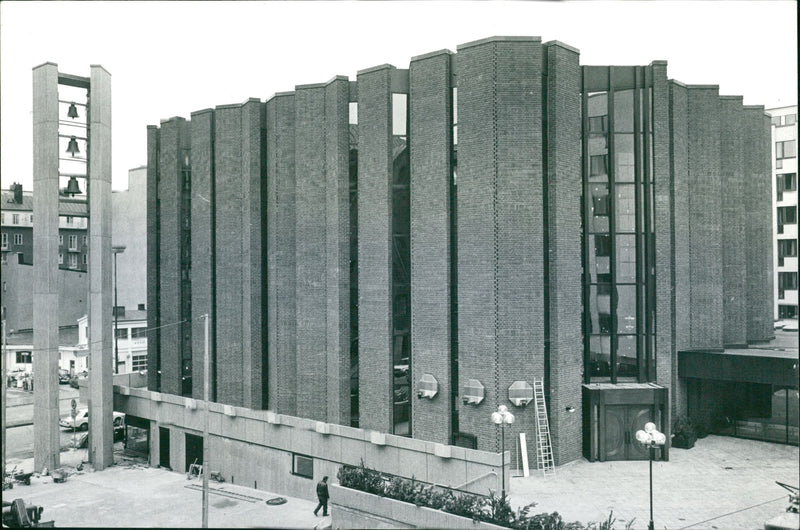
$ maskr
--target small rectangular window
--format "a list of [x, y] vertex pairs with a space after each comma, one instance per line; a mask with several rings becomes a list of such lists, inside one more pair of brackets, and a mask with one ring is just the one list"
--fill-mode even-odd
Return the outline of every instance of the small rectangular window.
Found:
[[797, 119], [797, 115], [795, 114], [789, 114], [784, 116], [784, 125], [788, 126], [789, 125], [793, 125], [796, 123]]
[[292, 474], [303, 477], [313, 479], [313, 458], [309, 456], [293, 453], [292, 454]]
[[790, 140], [786, 141], [776, 142], [776, 159], [778, 160], [796, 157], [796, 140]]
[[77, 244], [78, 238], [77, 240], [77, 235], [70, 235], [69, 238], [69, 249], [72, 250], [77, 250]]
[[19, 219], [19, 214], [12, 214], [12, 224], [19, 224], [20, 218]]
[[605, 134], [607, 131], [607, 115], [601, 116], [588, 117], [589, 133], [592, 134]]
[[61, 253], [59, 253], [58, 257], [58, 261], [59, 265], [63, 265], [64, 262], [63, 258], [63, 254]]
[[21, 234], [14, 234], [14, 244], [17, 245], [22, 245], [23, 243], [23, 235]]
[[6, 233], [2, 233], [2, 246], [4, 249], [8, 247], [8, 234]]
[[131, 334], [132, 338], [143, 338], [147, 336], [147, 328], [145, 327], [138, 327], [136, 328], [132, 328], [131, 330]]
[[63, 247], [64, 241], [64, 237], [63, 235], [59, 235], [59, 245], [62, 245]]
[[777, 218], [778, 226], [781, 227], [788, 224], [797, 224], [797, 206], [783, 206], [777, 208]]
[[16, 354], [16, 360], [17, 364], [28, 364], [32, 363], [32, 353], [29, 351], [17, 351]]
[[798, 279], [797, 272], [778, 272], [778, 286], [780, 290], [797, 290], [798, 286]]
[[73, 224], [73, 217], [71, 216], [67, 216], [66, 219], [66, 224]]
[[607, 155], [591, 155], [590, 158], [590, 176], [594, 176], [605, 175], [608, 173]]
[[797, 257], [797, 239], [778, 239], [778, 254], [779, 258], [792, 257]]
[[595, 235], [595, 255], [599, 257], [611, 255], [611, 239], [609, 235]]
[[776, 127], [781, 126], [782, 118], [783, 117], [779, 115], [777, 116], [772, 116], [771, 121], [771, 125]]
[[88, 261], [87, 259], [87, 255], [83, 253], [82, 258], [83, 265], [87, 265]]
[[138, 371], [147, 369], [147, 354], [143, 355], [133, 355], [132, 360], [131, 369], [134, 371]]
[[121, 329], [117, 329], [116, 332], [116, 338], [118, 339], [127, 340], [128, 338], [128, 330], [127, 328], [123, 328]]

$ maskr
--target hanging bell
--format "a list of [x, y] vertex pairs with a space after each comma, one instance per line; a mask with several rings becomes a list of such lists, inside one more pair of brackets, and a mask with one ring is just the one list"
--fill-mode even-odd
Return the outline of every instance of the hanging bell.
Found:
[[79, 117], [79, 115], [76, 106], [74, 102], [72, 102], [69, 107], [68, 112], [67, 114], [69, 118], [74, 119]]
[[63, 194], [73, 196], [81, 193], [77, 179], [73, 176], [72, 178], [71, 176], [66, 189]]
[[72, 136], [69, 141], [68, 148], [67, 146], [66, 152], [70, 154], [74, 157], [80, 152], [77, 142], [76, 137]]

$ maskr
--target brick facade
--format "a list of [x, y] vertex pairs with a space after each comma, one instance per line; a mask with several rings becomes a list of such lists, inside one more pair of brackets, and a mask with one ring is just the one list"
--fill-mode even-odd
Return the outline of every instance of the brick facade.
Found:
[[395, 68], [386, 65], [358, 72], [358, 126], [359, 132], [358, 155], [358, 230], [359, 354], [359, 401], [369, 406], [360, 407], [360, 427], [386, 432], [393, 431], [392, 369], [393, 325], [392, 304], [392, 195], [393, 167], [391, 73]]
[[451, 52], [443, 51], [412, 59], [409, 74], [410, 107], [411, 239], [411, 259], [413, 266], [411, 271], [412, 357], [412, 389], [416, 389], [419, 380], [426, 373], [435, 377], [438, 383], [438, 394], [432, 399], [421, 399], [411, 396], [413, 436], [441, 443], [450, 443], [452, 415], [451, 392], [451, 306], [450, 251], [451, 237], [450, 185], [452, 177], [452, 123]]
[[[396, 234], [410, 218], [410, 292], [411, 436], [443, 444], [475, 436], [477, 449], [500, 451], [500, 432], [489, 416], [501, 403], [513, 410], [517, 421], [506, 429], [506, 449], [514, 455], [518, 433], [527, 433], [529, 462], [535, 462], [536, 413], [533, 404], [516, 408], [508, 401], [508, 387], [515, 381], [544, 380], [556, 464], [579, 459], [587, 432], [581, 415], [584, 375], [584, 208], [584, 130], [582, 90], [605, 83], [610, 91], [649, 86], [632, 100], [653, 109], [634, 122], [653, 129], [653, 137], [635, 136], [639, 174], [652, 173], [652, 215], [653, 268], [637, 276], [655, 310], [654, 321], [636, 332], [654, 331], [655, 358], [638, 371], [641, 380], [669, 388], [671, 412], [686, 411], [686, 385], [677, 371], [678, 351], [763, 341], [771, 337], [770, 191], [768, 122], [761, 107], [743, 107], [740, 97], [721, 97], [716, 86], [686, 86], [668, 79], [665, 61], [633, 67], [581, 67], [578, 50], [557, 41], [542, 44], [538, 37], [494, 37], [412, 58], [408, 72], [384, 65], [360, 71], [354, 83], [343, 77], [277, 94], [264, 103], [255, 99], [193, 113], [190, 122], [176, 117], [148, 129], [148, 322], [151, 347], [148, 386], [181, 395], [182, 362], [191, 361], [192, 396], [203, 396], [203, 313], [211, 314], [212, 400], [347, 425], [356, 422], [350, 382], [358, 381], [358, 426], [387, 433], [395, 428], [398, 344], [408, 336], [397, 325], [406, 308], [399, 303]], [[394, 136], [393, 93], [408, 94], [408, 130], [405, 140]], [[463, 387], [470, 378], [485, 385], [485, 398], [480, 405], [464, 404]], [[438, 394], [432, 399], [416, 398], [424, 373], [438, 379]], [[405, 206], [402, 189], [400, 152], [408, 153], [410, 204]], [[348, 123], [351, 102], [358, 103], [358, 126]], [[186, 151], [191, 159], [191, 183], [183, 183]], [[357, 193], [351, 192], [354, 159], [357, 147]], [[351, 344], [358, 340], [358, 363], [351, 365]], [[183, 268], [191, 260], [190, 284]], [[181, 344], [189, 336], [191, 352]]]

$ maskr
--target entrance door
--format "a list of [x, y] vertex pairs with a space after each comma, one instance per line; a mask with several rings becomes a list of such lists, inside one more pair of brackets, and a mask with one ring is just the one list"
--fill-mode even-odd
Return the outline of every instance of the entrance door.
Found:
[[635, 432], [643, 428], [646, 423], [652, 421], [653, 415], [652, 406], [634, 405], [606, 405], [605, 410], [605, 431], [603, 436], [605, 447], [604, 455], [606, 460], [648, 460], [648, 450], [635, 440]]
[[169, 429], [164, 427], [159, 427], [159, 465], [164, 468], [170, 469], [170, 446], [169, 448], [170, 440]]
[[189, 471], [191, 464], [203, 465], [203, 437], [197, 435], [186, 433], [185, 438], [185, 471]]

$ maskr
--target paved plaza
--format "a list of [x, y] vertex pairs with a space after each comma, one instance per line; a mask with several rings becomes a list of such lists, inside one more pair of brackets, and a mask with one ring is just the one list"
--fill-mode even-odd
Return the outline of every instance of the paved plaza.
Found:
[[[672, 449], [669, 462], [655, 462], [653, 467], [655, 528], [729, 529], [762, 528], [765, 521], [782, 513], [788, 504], [788, 495], [775, 481], [798, 485], [798, 447], [718, 436], [700, 439], [692, 450]], [[6, 501], [18, 498], [44, 507], [43, 517], [61, 527], [201, 527], [201, 481], [187, 479], [183, 474], [150, 467], [116, 454], [117, 465], [100, 472], [74, 471], [65, 483], [55, 484], [50, 477], [34, 477], [30, 486], [19, 485], [3, 494]], [[649, 520], [648, 463], [644, 461], [591, 463], [581, 460], [557, 468], [555, 476], [545, 478], [535, 472], [528, 478], [512, 477], [510, 496], [515, 507], [537, 501], [535, 513], [558, 511], [566, 521], [597, 522], [604, 520], [612, 510], [616, 528], [623, 529], [631, 520], [633, 529], [646, 528]], [[313, 528], [329, 525], [330, 518], [314, 517], [315, 502], [289, 497], [284, 505], [272, 506], [265, 502], [279, 494], [212, 481], [209, 514], [210, 527], [256, 527]], [[86, 456], [85, 450], [62, 452], [62, 465], [75, 468]], [[20, 467], [32, 470], [31, 459], [17, 462]]]

